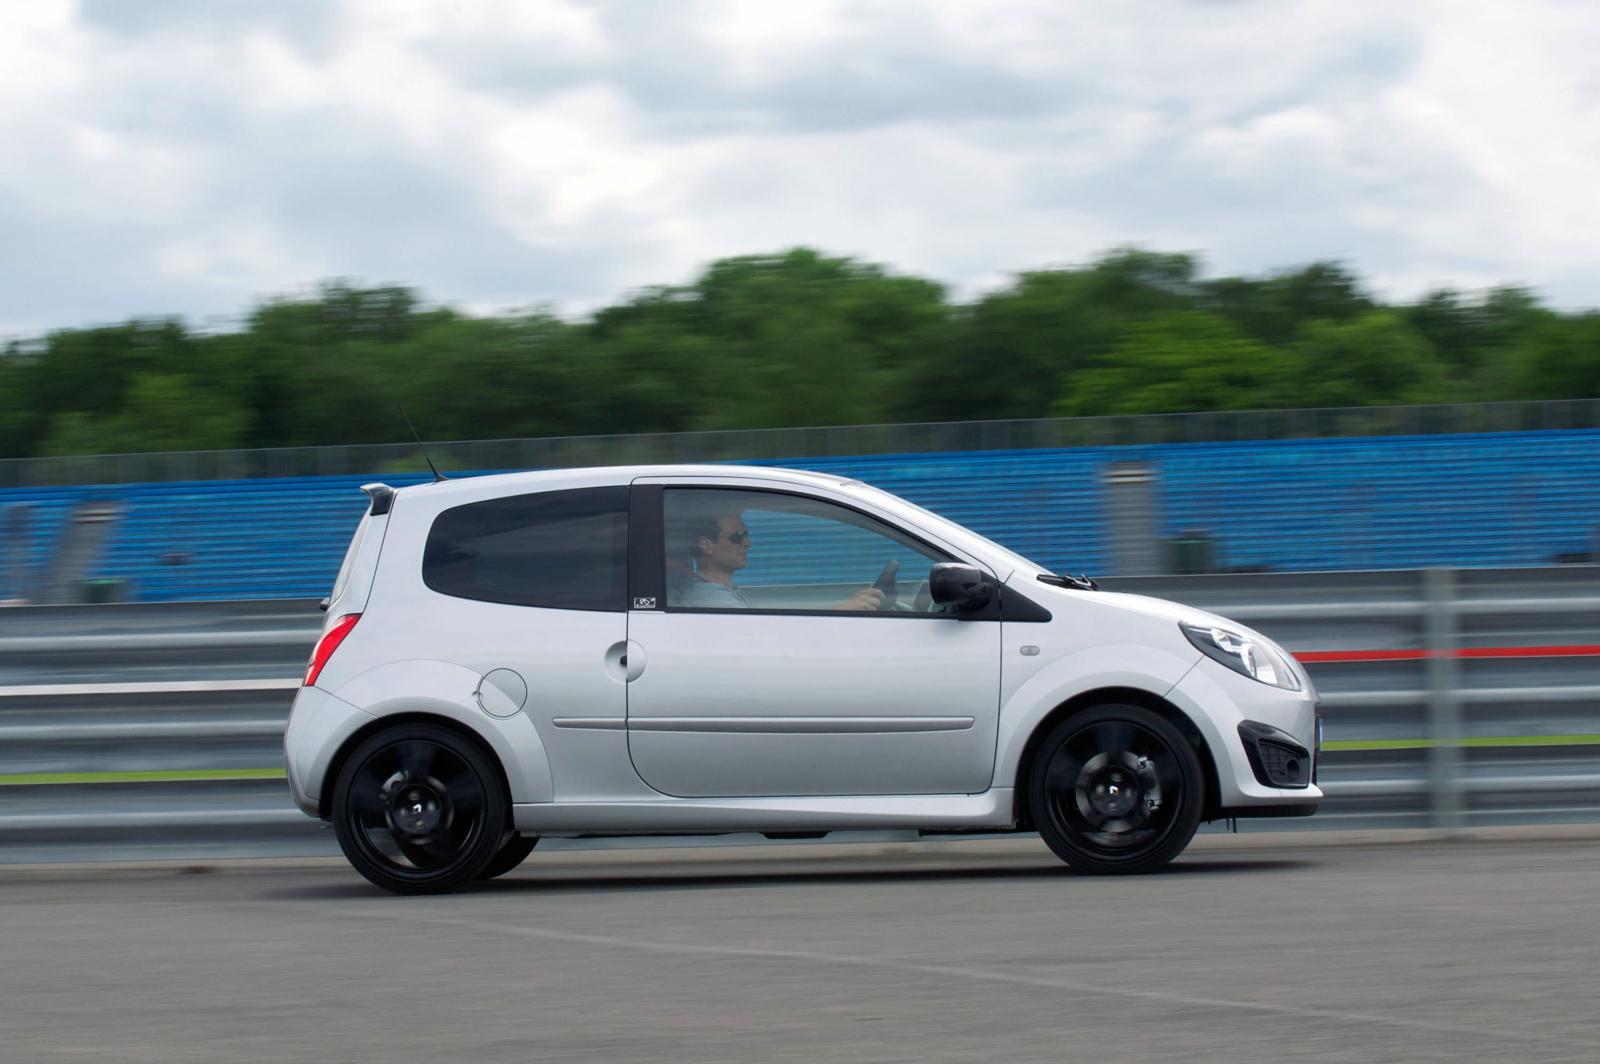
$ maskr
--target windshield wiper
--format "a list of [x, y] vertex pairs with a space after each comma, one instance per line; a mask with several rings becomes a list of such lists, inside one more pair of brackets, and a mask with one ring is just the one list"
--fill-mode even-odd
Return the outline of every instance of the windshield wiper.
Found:
[[1083, 590], [1099, 590], [1099, 584], [1085, 574], [1075, 576], [1068, 574], [1041, 574], [1037, 577], [1039, 581], [1053, 586]]

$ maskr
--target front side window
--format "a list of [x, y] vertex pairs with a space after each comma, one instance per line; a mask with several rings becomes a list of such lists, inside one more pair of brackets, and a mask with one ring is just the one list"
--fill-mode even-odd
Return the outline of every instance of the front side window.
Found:
[[666, 592], [669, 609], [769, 609], [787, 611], [940, 612], [927, 597], [926, 582], [932, 565], [954, 559], [889, 525], [848, 508], [801, 495], [731, 489], [667, 489], [664, 496]]
[[446, 510], [437, 517], [429, 533], [423, 556], [423, 580], [431, 590], [456, 597], [525, 606], [561, 609], [620, 611], [625, 609], [628, 488], [606, 487], [521, 495], [472, 503]]

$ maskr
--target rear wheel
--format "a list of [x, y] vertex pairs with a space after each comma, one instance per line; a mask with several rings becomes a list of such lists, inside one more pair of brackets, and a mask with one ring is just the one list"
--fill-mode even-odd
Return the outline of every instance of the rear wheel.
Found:
[[1030, 773], [1029, 798], [1034, 824], [1055, 855], [1080, 872], [1135, 874], [1162, 868], [1185, 848], [1198, 827], [1203, 796], [1201, 766], [1193, 748], [1170, 722], [1148, 709], [1132, 705], [1103, 705], [1073, 716], [1055, 726], [1039, 748]]
[[381, 731], [360, 744], [340, 769], [331, 806], [336, 836], [345, 855], [358, 872], [378, 886], [403, 895], [449, 891], [478, 877], [497, 854], [507, 823], [507, 806], [498, 769], [476, 744], [452, 730], [429, 724], [403, 724]]
[[485, 868], [478, 874], [477, 879], [483, 881], [494, 879], [513, 870], [523, 862], [534, 848], [539, 840], [538, 836], [513, 835], [504, 842]]

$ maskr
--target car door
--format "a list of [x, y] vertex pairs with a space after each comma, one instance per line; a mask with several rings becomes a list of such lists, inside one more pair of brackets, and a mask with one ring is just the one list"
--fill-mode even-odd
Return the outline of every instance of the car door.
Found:
[[[958, 619], [928, 602], [924, 584], [933, 563], [961, 559], [949, 549], [823, 493], [734, 482], [702, 483], [640, 480], [634, 485], [628, 626], [633, 678], [627, 687], [628, 747], [636, 771], [655, 790], [684, 797], [973, 793], [988, 789], [992, 774], [999, 692], [999, 620]], [[891, 609], [865, 610], [876, 598], [866, 591], [888, 568], [897, 568]]]

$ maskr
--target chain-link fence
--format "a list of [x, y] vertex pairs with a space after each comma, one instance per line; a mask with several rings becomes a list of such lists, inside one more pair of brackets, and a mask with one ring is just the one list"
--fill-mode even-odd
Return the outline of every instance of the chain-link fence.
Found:
[[[833, 456], [1303, 438], [1430, 435], [1437, 434], [1600, 428], [1600, 399], [1531, 402], [1235, 411], [1176, 414], [923, 423], [440, 442], [426, 444], [434, 462], [446, 470], [525, 469], [642, 463], [779, 459]], [[33, 486], [408, 472], [425, 470], [415, 443], [380, 444], [56, 457], [0, 460], [0, 488]]]

